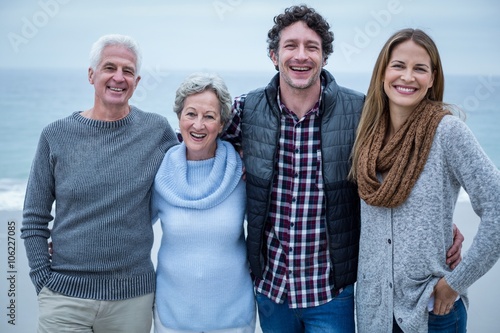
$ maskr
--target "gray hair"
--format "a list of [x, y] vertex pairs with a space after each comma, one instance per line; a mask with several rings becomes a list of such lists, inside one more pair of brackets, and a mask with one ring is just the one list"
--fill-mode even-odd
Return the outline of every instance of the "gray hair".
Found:
[[89, 57], [90, 59], [90, 67], [95, 71], [97, 67], [102, 59], [102, 54], [104, 49], [108, 46], [115, 45], [122, 46], [126, 48], [132, 52], [135, 56], [136, 60], [136, 76], [139, 74], [142, 61], [142, 55], [138, 43], [132, 38], [128, 36], [117, 34], [109, 34], [101, 37], [92, 45]]
[[176, 94], [173, 109], [179, 120], [183, 109], [186, 98], [192, 95], [203, 92], [207, 90], [210, 90], [214, 92], [218, 98], [221, 107], [220, 109], [221, 121], [223, 125], [226, 125], [229, 121], [231, 117], [231, 111], [232, 101], [231, 96], [223, 79], [216, 74], [202, 73], [194, 73], [187, 77], [180, 85], [176, 92]]

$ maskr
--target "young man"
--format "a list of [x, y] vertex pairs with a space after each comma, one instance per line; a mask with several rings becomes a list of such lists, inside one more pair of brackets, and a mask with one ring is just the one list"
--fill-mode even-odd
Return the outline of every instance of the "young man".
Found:
[[[141, 56], [137, 43], [129, 37], [118, 35], [105, 35], [93, 45], [90, 55], [89, 82], [95, 87], [95, 101], [92, 108], [82, 112], [76, 112], [47, 126], [42, 132], [28, 181], [23, 216], [22, 233], [31, 270], [30, 274], [39, 298], [39, 332], [75, 331], [144, 333], [151, 330], [155, 286], [155, 274], [150, 254], [153, 242], [150, 208], [151, 187], [156, 173], [167, 149], [177, 143], [176, 136], [165, 118], [158, 115], [141, 111], [128, 103], [140, 79], [139, 73]], [[49, 255], [48, 238], [53, 242], [53, 256]], [[55, 218], [50, 214], [55, 201]]]
[[[354, 332], [354, 285], [357, 275], [360, 222], [360, 204], [356, 185], [348, 181], [351, 150], [354, 142], [356, 129], [364, 102], [364, 95], [337, 85], [333, 76], [323, 68], [332, 52], [333, 35], [326, 20], [313, 9], [303, 5], [290, 7], [274, 18], [275, 24], [268, 34], [268, 49], [269, 55], [278, 72], [267, 87], [256, 90], [235, 99], [233, 111], [234, 117], [224, 137], [242, 149], [246, 169], [248, 234], [247, 242], [249, 261], [254, 278], [260, 322], [263, 332], [283, 333], [316, 332]], [[464, 237], [460, 236], [454, 254], [459, 249]], [[460, 250], [451, 260], [460, 260]]]

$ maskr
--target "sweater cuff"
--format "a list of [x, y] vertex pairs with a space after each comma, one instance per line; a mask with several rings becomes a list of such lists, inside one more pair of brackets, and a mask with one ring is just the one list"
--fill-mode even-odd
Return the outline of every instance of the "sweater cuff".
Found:
[[51, 273], [51, 263], [50, 256], [48, 248], [47, 239], [43, 237], [35, 236], [25, 238], [25, 244], [26, 252], [28, 259], [29, 265], [31, 269], [29, 274], [38, 294], [41, 290], [46, 284], [50, 277]]
[[36, 270], [31, 270], [30, 275], [33, 284], [34, 284], [36, 290], [37, 296], [43, 288], [47, 283], [50, 278], [51, 274], [51, 272], [50, 268], [44, 268]]

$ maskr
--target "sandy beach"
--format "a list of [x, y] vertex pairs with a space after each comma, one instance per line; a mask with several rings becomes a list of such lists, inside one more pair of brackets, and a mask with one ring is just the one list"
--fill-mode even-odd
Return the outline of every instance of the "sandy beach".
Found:
[[[21, 216], [21, 211], [0, 211], [1, 226], [0, 233], [0, 247], [3, 253], [0, 257], [1, 276], [0, 291], [0, 308], [2, 309], [0, 325], [0, 332], [7, 333], [19, 333], [36, 332], [37, 312], [37, 301], [34, 288], [29, 278], [29, 270], [23, 244], [20, 238]], [[469, 288], [470, 306], [468, 310], [468, 332], [494, 333], [498, 331], [498, 324], [496, 316], [498, 315], [497, 301], [500, 296], [500, 266], [498, 262], [489, 272]], [[480, 219], [475, 214], [468, 202], [462, 201], [457, 204], [455, 215], [455, 222], [465, 236], [464, 247], [464, 253], [471, 244]], [[159, 244], [159, 237], [155, 237], [155, 242], [152, 255], [153, 261], [156, 262], [156, 254]], [[154, 226], [156, 235], [160, 235], [159, 223]], [[260, 333], [262, 332], [258, 326], [255, 332]]]

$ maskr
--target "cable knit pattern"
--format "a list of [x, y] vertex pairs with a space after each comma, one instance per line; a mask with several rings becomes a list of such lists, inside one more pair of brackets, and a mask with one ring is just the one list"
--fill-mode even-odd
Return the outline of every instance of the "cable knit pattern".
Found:
[[160, 217], [163, 233], [158, 256], [156, 306], [160, 321], [165, 327], [178, 330], [199, 331], [239, 328], [255, 325], [255, 309], [253, 288], [246, 257], [246, 253], [243, 224], [245, 215], [245, 184], [242, 178], [242, 163], [240, 157], [229, 143], [218, 140], [215, 158], [201, 161], [186, 161], [186, 146], [182, 144], [168, 151], [156, 176], [153, 193], [152, 206], [153, 216]]

